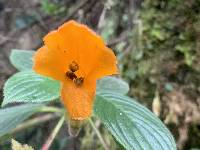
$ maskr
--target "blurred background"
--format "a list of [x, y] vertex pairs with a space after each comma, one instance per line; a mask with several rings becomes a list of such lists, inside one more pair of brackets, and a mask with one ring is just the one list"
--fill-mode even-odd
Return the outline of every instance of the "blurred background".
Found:
[[[89, 26], [103, 37], [109, 47], [113, 49], [118, 58], [119, 66], [121, 73], [121, 77], [129, 83], [130, 87], [129, 95], [136, 98], [138, 101], [153, 111], [169, 128], [176, 140], [178, 148], [182, 150], [200, 150], [200, 45], [200, 0], [134, 0], [48, 0], [0, 0], [0, 104], [3, 97], [2, 89], [6, 79], [16, 72], [9, 61], [9, 55], [12, 49], [37, 50], [42, 44], [42, 37], [51, 30], [55, 29], [64, 22], [70, 19], [74, 19]], [[63, 131], [59, 133], [51, 148], [53, 150], [62, 150], [66, 149], [73, 150], [99, 150], [103, 149], [95, 133], [89, 125], [85, 125], [77, 138], [70, 138], [67, 132], [67, 127], [63, 127]], [[36, 149], [39, 149], [52, 130], [58, 119], [56, 116], [44, 123], [15, 134], [12, 136], [22, 143], [26, 143], [32, 146]], [[98, 120], [96, 124], [99, 128], [111, 150], [119, 150], [123, 149], [113, 138]], [[10, 149], [10, 136], [0, 140], [0, 149], [5, 150]]]

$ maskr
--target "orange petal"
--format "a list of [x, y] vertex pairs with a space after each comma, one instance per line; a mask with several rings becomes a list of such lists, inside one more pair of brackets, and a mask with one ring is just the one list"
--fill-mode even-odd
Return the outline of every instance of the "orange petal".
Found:
[[59, 35], [56, 30], [49, 32], [43, 39], [45, 44], [48, 48], [52, 50], [56, 50], [59, 49], [59, 45], [58, 40], [60, 39]]
[[98, 53], [96, 58], [96, 62], [94, 62], [94, 67], [88, 75], [91, 78], [97, 79], [101, 78], [105, 76], [116, 74], [118, 74], [117, 62], [116, 57], [111, 49], [107, 48], [108, 47], [104, 47], [101, 49], [100, 47], [96, 53]]
[[114, 54], [111, 49], [107, 48], [102, 38], [86, 26], [78, 23], [74, 21], [69, 21], [63, 25], [58, 29], [58, 33], [62, 36], [65, 44], [63, 48], [65, 49], [69, 49], [73, 52], [75, 57], [77, 61], [80, 65], [81, 70], [83, 70], [85, 75], [87, 76], [90, 74], [92, 77], [97, 79], [103, 76], [115, 74], [117, 73], [116, 58]]
[[61, 37], [58, 36], [60, 35], [56, 32], [58, 31], [53, 31], [51, 32], [45, 36], [44, 40], [46, 45], [40, 48], [36, 53], [34, 57], [34, 64], [33, 69], [38, 73], [45, 76], [51, 77], [57, 80], [64, 81], [65, 79], [65, 73], [68, 66], [71, 61], [72, 61], [73, 57], [71, 52], [66, 50], [60, 49], [60, 44], [62, 41]]
[[65, 48], [62, 46], [67, 44], [65, 44], [65, 40], [64, 37], [60, 36], [60, 34], [56, 31], [51, 31], [51, 32], [47, 34], [44, 38], [44, 41], [45, 45], [49, 48], [47, 49], [51, 49], [51, 51], [53, 51], [59, 54], [60, 60], [61, 60], [64, 67], [65, 67], [65, 72], [68, 67], [68, 66], [75, 58], [73, 50], [72, 51], [69, 47]]
[[83, 120], [88, 118], [91, 116], [93, 107], [93, 103], [95, 94], [96, 85], [96, 81], [92, 81], [92, 82], [85, 80], [83, 85], [81, 87], [77, 87], [72, 81], [67, 81], [63, 84], [61, 93], [61, 97], [64, 104], [68, 112], [70, 119], [75, 120]]
[[62, 60], [60, 60], [61, 56], [56, 52], [49, 49], [45, 46], [43, 46], [35, 53], [34, 57], [34, 61], [33, 70], [34, 70], [38, 73], [45, 76], [51, 77], [57, 80], [63, 81], [64, 79], [63, 67]]

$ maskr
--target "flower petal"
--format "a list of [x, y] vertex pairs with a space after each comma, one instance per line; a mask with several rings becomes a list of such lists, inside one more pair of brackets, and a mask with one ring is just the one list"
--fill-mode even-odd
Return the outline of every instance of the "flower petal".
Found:
[[61, 58], [62, 58], [55, 50], [53, 51], [49, 49], [45, 46], [43, 46], [38, 50], [34, 56], [34, 61], [33, 70], [37, 72], [39, 74], [46, 76], [51, 77], [57, 80], [63, 81], [64, 80], [63, 67], [64, 67]]
[[74, 21], [69, 21], [63, 25], [58, 29], [58, 33], [62, 36], [65, 41], [65, 46], [62, 48], [69, 49], [74, 52], [74, 54], [77, 61], [80, 65], [81, 70], [83, 70], [85, 75], [88, 76], [89, 74], [93, 76], [91, 77], [97, 79], [103, 76], [115, 74], [117, 73], [116, 60], [116, 58], [114, 54], [111, 49], [107, 48], [104, 42], [100, 36], [99, 36], [94, 32], [86, 26], [78, 23]]
[[106, 47], [101, 48], [103, 49], [99, 48], [100, 49], [96, 50], [96, 53], [98, 53], [96, 59], [95, 63], [94, 61], [94, 66], [90, 73], [89, 72], [88, 77], [97, 79], [101, 78], [105, 76], [111, 75], [118, 74], [117, 62], [116, 57], [111, 49], [110, 49]]
[[84, 83], [81, 87], [77, 87], [72, 81], [68, 81], [64, 83], [62, 87], [61, 96], [63, 102], [68, 112], [70, 119], [75, 120], [83, 120], [89, 118], [91, 115], [93, 107], [93, 103], [95, 94], [96, 86], [96, 81], [84, 81]]
[[67, 45], [65, 44], [65, 40], [64, 37], [60, 36], [60, 34], [56, 31], [51, 31], [51, 32], [47, 34], [44, 38], [44, 41], [45, 45], [49, 48], [47, 49], [51, 49], [51, 51], [56, 51], [60, 56], [59, 55], [61, 62], [62, 60], [62, 64], [64, 64], [66, 70], [66, 66], [67, 68], [68, 66], [75, 58], [73, 50], [72, 50], [69, 48], [63, 48], [63, 45]]
[[36, 53], [34, 57], [34, 64], [33, 69], [38, 73], [42, 75], [50, 77], [60, 81], [64, 81], [65, 79], [65, 75], [66, 69], [67, 69], [70, 62], [72, 61], [73, 57], [71, 52], [66, 50], [60, 49], [60, 44], [62, 41], [57, 32], [58, 31], [53, 31], [51, 32], [45, 36], [44, 40], [45, 42], [45, 46], [41, 47]]

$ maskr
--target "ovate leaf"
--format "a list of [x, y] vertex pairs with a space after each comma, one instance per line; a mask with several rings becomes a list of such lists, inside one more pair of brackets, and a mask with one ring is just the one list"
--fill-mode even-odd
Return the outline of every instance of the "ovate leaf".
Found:
[[4, 86], [4, 96], [3, 105], [10, 103], [17, 102], [35, 102], [39, 103], [53, 100], [57, 99], [60, 95], [60, 86], [59, 82], [49, 78], [41, 76], [37, 74], [32, 71], [24, 71], [16, 74], [7, 80], [7, 81]]
[[139, 150], [175, 150], [176, 148], [175, 142], [170, 132], [158, 118], [150, 111], [146, 108], [135, 101], [135, 100], [120, 94], [108, 92], [106, 94], [105, 92], [98, 95], [95, 102], [94, 111], [95, 115], [99, 117], [108, 129], [117, 140], [127, 149], [132, 150], [132, 149]]
[[8, 108], [2, 109], [0, 109], [0, 137], [6, 134], [11, 130], [13, 129], [22, 122], [37, 111], [42, 105], [40, 104], [23, 104], [25, 105], [16, 106]]
[[105, 77], [97, 81], [97, 93], [105, 91], [109, 91], [123, 94], [127, 94], [129, 90], [129, 86], [126, 82], [119, 78], [113, 77]]
[[20, 71], [31, 70], [32, 68], [33, 62], [32, 58], [35, 52], [31, 50], [18, 50], [14, 49], [14, 51], [13, 49], [10, 56], [10, 60], [13, 65], [14, 66]]

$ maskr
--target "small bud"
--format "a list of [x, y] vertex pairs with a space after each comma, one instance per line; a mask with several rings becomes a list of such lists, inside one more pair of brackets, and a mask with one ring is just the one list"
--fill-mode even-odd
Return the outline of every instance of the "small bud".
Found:
[[160, 116], [161, 110], [161, 106], [160, 97], [158, 91], [156, 91], [155, 96], [153, 100], [152, 107], [152, 111], [153, 109], [154, 114], [156, 114], [156, 116]]
[[75, 137], [77, 137], [81, 129], [84, 122], [85, 121], [78, 120], [74, 120], [70, 119], [68, 125], [68, 131], [70, 135], [70, 136]]

